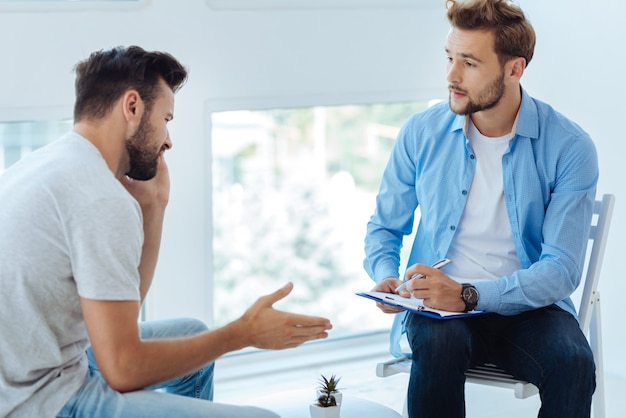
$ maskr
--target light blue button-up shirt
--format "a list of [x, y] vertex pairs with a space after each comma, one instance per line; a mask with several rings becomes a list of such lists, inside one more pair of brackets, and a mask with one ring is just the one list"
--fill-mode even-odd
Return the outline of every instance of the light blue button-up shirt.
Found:
[[[505, 277], [474, 283], [480, 294], [477, 309], [507, 315], [516, 314], [555, 303], [575, 315], [575, 310], [569, 297], [579, 284], [581, 279], [598, 177], [598, 167], [595, 146], [587, 133], [548, 105], [533, 98], [522, 89], [522, 100], [514, 136], [502, 158], [504, 197], [514, 243], [522, 268]], [[450, 111], [448, 103], [441, 103], [411, 117], [402, 127], [384, 173], [376, 203], [376, 209], [367, 226], [365, 269], [377, 283], [388, 277], [399, 277], [402, 238], [412, 232], [415, 211], [418, 206], [422, 214], [407, 264], [421, 263], [429, 264], [446, 256], [465, 207], [476, 164], [471, 146], [464, 132], [465, 118]]]

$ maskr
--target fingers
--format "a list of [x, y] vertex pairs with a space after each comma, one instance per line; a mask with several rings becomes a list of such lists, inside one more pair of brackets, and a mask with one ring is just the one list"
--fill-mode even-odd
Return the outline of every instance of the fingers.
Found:
[[136, 180], [124, 175], [118, 180], [126, 189], [138, 202], [144, 208], [149, 206], [165, 208], [169, 200], [170, 186], [169, 173], [167, 164], [162, 154], [158, 158], [157, 171], [155, 177], [149, 180]]
[[[387, 277], [372, 288], [372, 291], [378, 292], [391, 293], [396, 293], [395, 289], [403, 282], [396, 277]], [[396, 308], [389, 305], [377, 302], [376, 305], [383, 313], [392, 314], [398, 313], [403, 311], [402, 309]], [[410, 297], [410, 293], [406, 290], [401, 290], [398, 294], [404, 297]]]
[[260, 297], [254, 305], [248, 309], [242, 318], [247, 324], [248, 331], [245, 333], [250, 336], [252, 346], [265, 349], [282, 349], [295, 347], [307, 341], [328, 337], [328, 330], [332, 329], [332, 324], [327, 318], [298, 314], [276, 310], [272, 305], [287, 296], [293, 290], [293, 284], [290, 282], [281, 288], [267, 295]]
[[311, 327], [323, 327], [323, 329], [331, 329], [332, 325], [328, 319], [321, 317], [317, 317], [305, 315], [289, 313], [286, 313], [288, 316], [286, 323], [288, 325], [302, 328]]
[[327, 330], [331, 330], [332, 326], [329, 320], [322, 318], [313, 318], [317, 323], [321, 319], [323, 324], [317, 325], [298, 325], [293, 327], [289, 327], [287, 331], [289, 336], [285, 340], [284, 344], [289, 347], [294, 346], [293, 344], [299, 345], [307, 341], [326, 338], [328, 334]]
[[131, 186], [134, 180], [127, 176], [127, 175], [123, 175], [119, 180], [127, 189]]
[[384, 313], [393, 314], [403, 312], [403, 310], [389, 305], [378, 302], [377, 301], [376, 306]]
[[295, 334], [280, 338], [276, 338], [272, 343], [271, 346], [263, 347], [258, 348], [262, 348], [278, 350], [287, 349], [296, 347], [308, 341], [311, 341], [319, 339], [323, 339], [328, 337], [328, 333], [324, 331], [315, 333]]
[[293, 283], [289, 281], [286, 285], [270, 294], [263, 296], [259, 298], [259, 302], [262, 306], [267, 307], [271, 307], [275, 303], [284, 298], [291, 292], [293, 288]]
[[423, 278], [415, 279], [408, 282], [407, 283], [406, 290], [411, 294], [415, 295], [414, 291], [428, 290], [431, 283], [428, 279], [428, 275]]
[[158, 170], [168, 170], [168, 167], [166, 161], [164, 157], [164, 153], [161, 153], [158, 157], [157, 162], [158, 160], [158, 166], [157, 164]]
[[372, 290], [372, 291], [388, 293], [395, 293], [395, 289], [402, 283], [398, 278], [394, 277], [388, 277], [377, 284]]
[[407, 270], [407, 276], [410, 274], [421, 274], [425, 277], [413, 279], [407, 283], [407, 290], [409, 290], [413, 297], [423, 300], [424, 305], [433, 308], [451, 311], [460, 311], [465, 307], [461, 302], [461, 284], [452, 279], [439, 269], [417, 264]]
[[328, 332], [333, 326], [328, 319], [288, 313], [279, 311], [275, 311], [274, 319], [267, 335], [257, 335], [256, 348], [273, 349], [282, 349], [295, 347], [305, 342], [318, 339], [327, 338]]
[[169, 169], [163, 154], [161, 154], [158, 158], [156, 179], [165, 179], [162, 181], [168, 181], [169, 183]]
[[418, 263], [409, 267], [406, 272], [406, 280], [410, 280], [413, 277], [417, 275], [429, 276], [438, 271], [438, 270], [424, 264]]

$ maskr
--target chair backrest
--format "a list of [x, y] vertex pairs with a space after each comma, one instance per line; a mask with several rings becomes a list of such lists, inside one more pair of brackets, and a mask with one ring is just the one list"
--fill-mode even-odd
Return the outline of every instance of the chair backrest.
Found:
[[594, 204], [592, 224], [589, 237], [591, 245], [584, 283], [583, 293], [581, 298], [579, 310], [579, 322], [582, 330], [586, 335], [589, 329], [594, 304], [597, 302], [597, 288], [610, 225], [614, 206], [615, 196], [611, 194], [604, 194], [601, 200], [597, 200]]

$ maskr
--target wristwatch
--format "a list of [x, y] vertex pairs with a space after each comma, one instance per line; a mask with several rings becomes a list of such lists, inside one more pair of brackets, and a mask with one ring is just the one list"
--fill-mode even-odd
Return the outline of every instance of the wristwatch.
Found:
[[465, 304], [465, 308], [464, 312], [468, 312], [473, 310], [476, 308], [479, 298], [479, 293], [476, 288], [476, 287], [469, 283], [463, 283], [462, 285], [461, 298]]

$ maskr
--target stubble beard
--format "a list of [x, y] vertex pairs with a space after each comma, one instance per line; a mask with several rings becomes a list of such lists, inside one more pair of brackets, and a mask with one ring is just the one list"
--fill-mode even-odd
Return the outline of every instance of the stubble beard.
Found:
[[156, 177], [158, 161], [160, 150], [156, 151], [148, 148], [149, 140], [153, 135], [154, 131], [150, 126], [148, 121], [149, 111], [143, 115], [138, 128], [134, 135], [127, 139], [126, 144], [126, 149], [129, 157], [130, 167], [126, 175], [136, 180], [149, 180]]
[[[452, 112], [461, 115], [470, 115], [474, 113], [494, 108], [495, 106], [499, 104], [504, 94], [504, 72], [503, 70], [493, 82], [487, 86], [476, 100], [473, 100], [468, 94], [466, 97], [468, 101], [465, 105], [459, 104], [455, 106], [452, 100], [452, 92], [449, 93], [449, 105]], [[457, 88], [455, 85], [450, 85], [449, 89]], [[458, 90], [466, 94], [468, 93], [464, 91]]]

